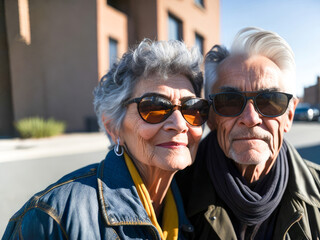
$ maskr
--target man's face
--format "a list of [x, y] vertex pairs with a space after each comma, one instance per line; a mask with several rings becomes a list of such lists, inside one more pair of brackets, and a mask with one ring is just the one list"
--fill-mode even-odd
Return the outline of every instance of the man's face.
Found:
[[[289, 131], [293, 119], [294, 109], [291, 109], [289, 112], [277, 117], [264, 117], [255, 110], [252, 99], [248, 101], [243, 111], [239, 116], [233, 117], [224, 117], [212, 112], [208, 124], [217, 130], [217, 135], [219, 144], [226, 156], [232, 159], [240, 165], [266, 165], [272, 165], [278, 154], [282, 143], [284, 132]], [[213, 93], [219, 93], [231, 88], [240, 91], [248, 91], [275, 90], [284, 92], [284, 83], [281, 71], [275, 63], [263, 56], [258, 55], [247, 58], [240, 56], [231, 56], [224, 60], [219, 67], [218, 72], [218, 79], [213, 88]]]

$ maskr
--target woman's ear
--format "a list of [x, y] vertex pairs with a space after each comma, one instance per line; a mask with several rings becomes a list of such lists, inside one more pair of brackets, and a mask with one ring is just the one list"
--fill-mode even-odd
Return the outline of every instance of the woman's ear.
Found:
[[102, 115], [102, 121], [105, 129], [108, 134], [112, 139], [112, 140], [115, 144], [117, 142], [117, 138], [118, 138], [116, 133], [115, 132], [115, 131], [112, 127], [111, 129], [110, 122], [111, 124], [111, 119], [110, 119], [104, 115]]

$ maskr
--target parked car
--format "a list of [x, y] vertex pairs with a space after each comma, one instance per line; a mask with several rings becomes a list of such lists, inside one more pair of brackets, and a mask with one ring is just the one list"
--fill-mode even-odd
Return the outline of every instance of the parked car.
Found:
[[295, 111], [294, 120], [307, 121], [319, 121], [320, 116], [320, 112], [319, 108], [316, 107], [306, 103], [299, 103]]

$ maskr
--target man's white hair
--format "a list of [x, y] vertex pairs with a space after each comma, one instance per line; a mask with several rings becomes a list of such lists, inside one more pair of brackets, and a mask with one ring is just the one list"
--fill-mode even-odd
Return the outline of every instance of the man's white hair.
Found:
[[229, 52], [224, 46], [216, 45], [208, 52], [205, 58], [205, 97], [208, 97], [212, 90], [213, 85], [217, 79], [217, 70], [220, 63], [229, 56], [241, 54], [248, 56], [261, 55], [266, 57], [275, 63], [280, 69], [283, 74], [284, 87], [286, 92], [295, 95], [295, 63], [293, 51], [286, 41], [276, 33], [259, 28], [253, 27], [248, 27], [239, 31], [236, 35]]

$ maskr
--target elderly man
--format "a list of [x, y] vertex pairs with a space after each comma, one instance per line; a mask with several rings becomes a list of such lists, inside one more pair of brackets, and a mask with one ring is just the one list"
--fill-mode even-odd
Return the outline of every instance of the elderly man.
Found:
[[181, 174], [178, 179], [183, 192], [183, 196], [188, 215], [195, 227], [196, 239], [320, 239], [320, 183], [319, 179], [320, 167], [302, 159], [293, 146], [283, 139], [284, 133], [290, 130], [298, 101], [294, 96], [294, 76], [295, 68], [294, 57], [291, 49], [284, 39], [274, 33], [255, 28], [247, 28], [240, 31], [236, 37], [230, 51], [216, 44], [206, 56], [205, 65], [206, 90], [210, 92], [209, 97], [213, 103], [208, 122], [211, 132], [201, 143], [194, 165]]

